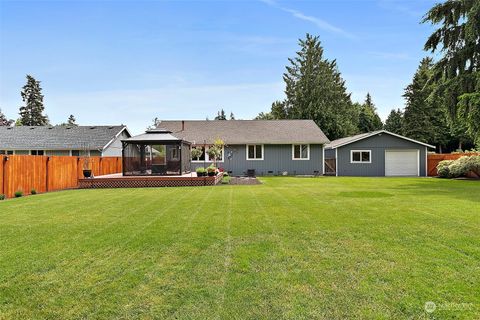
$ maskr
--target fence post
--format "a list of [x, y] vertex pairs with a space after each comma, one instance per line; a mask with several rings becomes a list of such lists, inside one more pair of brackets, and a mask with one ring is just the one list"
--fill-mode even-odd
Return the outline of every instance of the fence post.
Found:
[[49, 162], [50, 158], [51, 157], [47, 156], [45, 164], [46, 168], [45, 169], [45, 187], [46, 192], [50, 191], [49, 190], [48, 185], [49, 187]]

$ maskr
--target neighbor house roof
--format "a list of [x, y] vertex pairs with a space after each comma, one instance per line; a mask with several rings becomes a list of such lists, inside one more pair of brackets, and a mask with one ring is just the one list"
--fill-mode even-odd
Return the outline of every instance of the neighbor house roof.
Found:
[[353, 136], [343, 138], [332, 141], [324, 147], [327, 149], [333, 149], [347, 145], [379, 134], [387, 134], [415, 143], [431, 148], [435, 148], [436, 147], [407, 137], [403, 136], [384, 130], [371, 131], [373, 132], [364, 133]]
[[189, 120], [179, 121], [162, 121], [158, 126], [170, 130], [174, 136], [181, 138], [195, 144], [212, 144], [215, 140], [220, 138], [227, 144], [288, 144], [295, 143], [324, 144], [329, 142], [329, 140], [318, 126], [311, 120]]
[[0, 150], [81, 150], [85, 149], [96, 150], [102, 150], [106, 147], [125, 130], [130, 137], [131, 135], [125, 125], [118, 126], [24, 126], [8, 127], [0, 126]]

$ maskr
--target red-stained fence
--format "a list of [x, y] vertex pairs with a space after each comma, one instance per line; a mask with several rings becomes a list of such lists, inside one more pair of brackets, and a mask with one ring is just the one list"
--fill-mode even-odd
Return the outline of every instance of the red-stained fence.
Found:
[[[78, 179], [83, 177], [84, 159], [73, 156], [40, 156], [18, 155], [0, 155], [0, 194], [4, 194], [8, 197], [13, 197], [15, 192], [21, 190], [25, 194], [29, 194], [33, 188], [38, 192], [45, 192], [57, 190], [69, 189], [78, 187]], [[122, 172], [122, 161], [121, 157], [91, 157], [89, 160], [89, 167], [95, 176]]]

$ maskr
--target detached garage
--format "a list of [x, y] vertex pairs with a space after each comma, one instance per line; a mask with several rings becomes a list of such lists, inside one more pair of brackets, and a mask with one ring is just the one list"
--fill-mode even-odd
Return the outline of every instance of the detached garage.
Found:
[[381, 130], [340, 139], [333, 141], [326, 146], [324, 150], [325, 154], [325, 174], [341, 176], [427, 176], [427, 153], [429, 148], [435, 148], [434, 146], [383, 130]]

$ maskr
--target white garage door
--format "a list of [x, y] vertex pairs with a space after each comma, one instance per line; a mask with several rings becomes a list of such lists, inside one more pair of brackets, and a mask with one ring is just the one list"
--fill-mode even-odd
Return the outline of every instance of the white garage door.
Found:
[[419, 155], [417, 150], [386, 150], [385, 157], [385, 176], [419, 176]]

